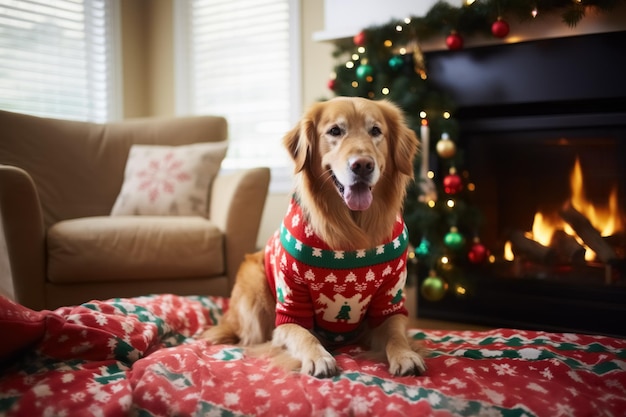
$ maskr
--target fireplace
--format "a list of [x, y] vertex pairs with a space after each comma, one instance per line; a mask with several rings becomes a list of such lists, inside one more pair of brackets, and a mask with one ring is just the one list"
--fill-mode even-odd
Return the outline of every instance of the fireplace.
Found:
[[493, 262], [486, 268], [466, 271], [470, 292], [456, 296], [450, 295], [437, 302], [419, 298], [418, 316], [490, 325], [561, 331], [574, 331], [626, 336], [626, 149], [626, 57], [623, 53], [626, 31], [475, 48], [454, 52], [442, 51], [427, 53], [431, 80], [454, 97], [459, 106], [457, 114], [461, 129], [457, 144], [465, 153], [464, 163], [476, 187], [474, 202], [486, 218], [480, 239], [494, 254]]

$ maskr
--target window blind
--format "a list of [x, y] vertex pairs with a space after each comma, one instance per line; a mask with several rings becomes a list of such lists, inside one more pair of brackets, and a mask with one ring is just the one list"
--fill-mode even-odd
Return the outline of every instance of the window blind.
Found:
[[297, 1], [289, 0], [195, 0], [179, 2], [183, 7], [181, 19], [176, 20], [183, 29], [183, 36], [187, 41], [182, 43], [182, 48], [187, 47], [185, 62], [187, 66], [181, 78], [186, 92], [181, 108], [185, 112], [193, 114], [218, 114], [227, 118], [229, 125], [229, 151], [222, 165], [223, 169], [235, 169], [256, 166], [268, 166], [272, 168], [273, 185], [291, 163], [281, 143], [282, 136], [289, 130], [299, 114], [299, 93], [297, 52], [299, 37], [295, 34]]
[[117, 0], [0, 0], [0, 109], [42, 116], [88, 121], [102, 122], [122, 116], [114, 98], [117, 86], [116, 67], [117, 63], [115, 46], [117, 37], [113, 16], [117, 12]]

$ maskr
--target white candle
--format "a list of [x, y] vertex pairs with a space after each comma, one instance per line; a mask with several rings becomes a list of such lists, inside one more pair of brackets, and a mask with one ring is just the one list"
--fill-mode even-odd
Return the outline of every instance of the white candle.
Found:
[[423, 118], [421, 122], [420, 132], [421, 140], [422, 163], [421, 166], [421, 178], [426, 178], [429, 166], [429, 140], [430, 130], [427, 119]]

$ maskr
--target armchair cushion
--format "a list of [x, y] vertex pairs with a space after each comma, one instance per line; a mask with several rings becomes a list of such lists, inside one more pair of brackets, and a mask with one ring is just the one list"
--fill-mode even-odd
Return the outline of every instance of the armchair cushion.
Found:
[[48, 278], [51, 283], [102, 282], [124, 281], [146, 279], [177, 279], [213, 276], [223, 274], [225, 269], [224, 255], [224, 234], [215, 224], [206, 218], [194, 216], [97, 216], [62, 221], [55, 224], [48, 231], [47, 247], [48, 251]]
[[123, 185], [112, 209], [111, 215], [195, 215], [207, 217], [208, 201], [212, 182], [218, 171], [227, 150], [227, 141], [211, 143], [200, 143], [178, 146], [140, 145], [135, 144], [131, 146], [125, 168]]

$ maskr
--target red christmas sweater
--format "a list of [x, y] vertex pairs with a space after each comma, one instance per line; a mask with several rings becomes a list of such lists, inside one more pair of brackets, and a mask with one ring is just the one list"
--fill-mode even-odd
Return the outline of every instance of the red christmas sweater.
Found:
[[373, 248], [354, 251], [334, 251], [318, 237], [313, 232], [296, 200], [292, 199], [280, 228], [269, 240], [265, 254], [265, 263], [269, 284], [276, 299], [276, 325], [295, 323], [313, 331], [329, 341], [343, 342], [356, 338], [366, 321], [373, 328], [382, 323], [386, 317], [396, 314], [407, 314], [403, 292], [407, 274], [406, 265], [408, 242], [408, 232], [401, 216], [397, 216], [391, 240]]

